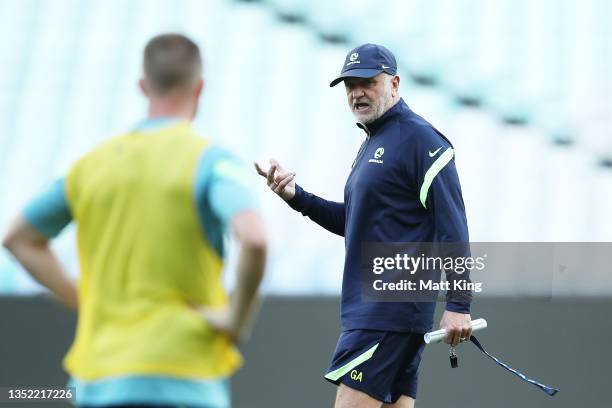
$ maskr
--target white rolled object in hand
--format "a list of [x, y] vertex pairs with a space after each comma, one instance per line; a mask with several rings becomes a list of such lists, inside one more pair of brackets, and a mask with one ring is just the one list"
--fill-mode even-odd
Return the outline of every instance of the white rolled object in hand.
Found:
[[[424, 334], [424, 340], [426, 344], [437, 343], [442, 341], [446, 335], [446, 330], [444, 329], [434, 331], [430, 332]], [[473, 332], [487, 328], [487, 322], [484, 318], [480, 318], [471, 321], [472, 330]]]

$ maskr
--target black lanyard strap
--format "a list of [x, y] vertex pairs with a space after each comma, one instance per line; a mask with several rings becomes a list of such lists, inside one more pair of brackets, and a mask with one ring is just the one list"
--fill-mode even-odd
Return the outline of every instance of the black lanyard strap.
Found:
[[534, 380], [529, 378], [506, 364], [495, 357], [488, 353], [482, 345], [476, 338], [475, 336], [471, 336], [470, 339], [471, 341], [477, 348], [494, 361], [500, 366], [517, 376], [524, 381], [534, 385], [539, 388], [543, 391], [550, 396], [554, 396], [559, 390], [555, 388], [545, 385]]

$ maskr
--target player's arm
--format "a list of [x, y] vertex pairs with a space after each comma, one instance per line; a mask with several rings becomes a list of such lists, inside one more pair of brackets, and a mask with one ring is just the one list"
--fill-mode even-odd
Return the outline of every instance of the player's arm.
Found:
[[25, 209], [22, 214], [18, 215], [3, 238], [3, 244], [34, 279], [47, 288], [67, 306], [76, 309], [78, 305], [77, 286], [68, 276], [50, 247], [50, 239], [56, 236], [70, 222], [72, 218], [64, 196], [63, 185], [63, 180], [58, 180], [49, 190], [29, 204]]
[[[470, 255], [469, 248], [469, 235], [465, 210], [459, 179], [455, 165], [453, 148], [445, 144], [441, 144], [440, 139], [432, 133], [423, 138], [422, 150], [418, 151], [420, 168], [419, 198], [422, 206], [431, 214], [435, 227], [437, 241], [442, 243], [442, 257], [465, 257]], [[446, 308], [439, 326], [447, 330], [446, 342], [455, 345], [459, 343], [461, 339], [467, 339], [471, 334], [471, 327], [470, 306], [473, 294], [468, 290], [451, 290], [446, 293]], [[469, 271], [461, 273], [454, 270], [446, 270], [446, 279], [453, 289], [454, 281], [463, 281], [470, 282]]]
[[295, 183], [295, 173], [285, 170], [274, 158], [270, 162], [270, 167], [266, 170], [262, 169], [259, 164], [254, 163], [258, 174], [265, 178], [270, 189], [286, 201], [290, 207], [308, 217], [316, 223], [331, 232], [344, 237], [345, 219], [345, 203], [326, 200], [315, 195], [307, 192]]
[[206, 322], [212, 327], [229, 335], [232, 339], [237, 340], [247, 337], [250, 326], [254, 319], [258, 304], [258, 289], [263, 278], [267, 251], [267, 240], [263, 220], [257, 212], [250, 210], [244, 210], [234, 216], [231, 222], [231, 227], [233, 235], [238, 242], [239, 250], [235, 289], [231, 297], [229, 309], [222, 310], [203, 307], [199, 309]]
[[245, 337], [256, 310], [258, 289], [263, 278], [267, 251], [267, 238], [263, 220], [259, 213], [254, 196], [250, 190], [249, 173], [243, 165], [232, 154], [214, 146], [204, 157], [204, 165], [200, 171], [202, 175], [197, 195], [197, 204], [200, 214], [205, 219], [208, 209], [223, 225], [227, 225], [238, 244], [238, 260], [235, 287], [230, 300], [229, 308], [225, 310], [199, 308], [206, 322], [216, 329], [224, 332], [234, 339]]
[[244, 210], [235, 215], [232, 220], [232, 232], [239, 244], [239, 255], [236, 276], [236, 284], [232, 299], [230, 312], [231, 316], [231, 324], [238, 334], [244, 333], [248, 328], [257, 307], [257, 291], [263, 278], [267, 251], [267, 239], [263, 220], [257, 212], [252, 210]]

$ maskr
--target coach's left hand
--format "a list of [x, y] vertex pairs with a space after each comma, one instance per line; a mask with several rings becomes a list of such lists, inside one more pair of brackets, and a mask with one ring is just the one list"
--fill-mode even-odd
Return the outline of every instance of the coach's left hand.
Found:
[[472, 333], [471, 320], [470, 314], [459, 313], [446, 310], [444, 313], [440, 322], [440, 328], [446, 329], [446, 335], [444, 339], [444, 343], [454, 346], [463, 341], [468, 341]]

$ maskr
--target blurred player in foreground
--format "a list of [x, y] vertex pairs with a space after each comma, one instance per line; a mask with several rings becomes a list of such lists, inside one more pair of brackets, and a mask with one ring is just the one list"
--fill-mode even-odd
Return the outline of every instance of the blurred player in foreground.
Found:
[[[431, 329], [436, 302], [387, 302], [361, 301], [360, 257], [363, 243], [372, 242], [410, 243], [415, 242], [469, 242], [468, 231], [460, 185], [454, 163], [454, 150], [449, 141], [431, 125], [411, 110], [399, 95], [399, 78], [395, 57], [384, 47], [366, 43], [348, 52], [339, 77], [332, 82], [330, 87], [344, 81], [349, 106], [366, 136], [346, 183], [343, 202], [330, 202], [307, 192], [294, 182], [295, 175], [273, 160], [266, 171], [256, 164], [257, 172], [267, 179], [267, 185], [293, 208], [331, 232], [345, 237], [346, 254], [342, 290], [342, 332], [326, 379], [339, 385], [335, 408], [413, 407], [417, 389], [418, 370], [424, 345], [423, 334]], [[446, 310], [439, 325], [447, 330], [446, 342], [454, 345], [469, 338], [471, 333], [470, 314], [471, 292], [447, 293]], [[446, 276], [449, 283], [459, 277], [451, 270]]]
[[[202, 65], [199, 49], [189, 38], [175, 34], [163, 34], [152, 39], [144, 50], [144, 77], [139, 84], [149, 103], [148, 118], [124, 135], [106, 141], [76, 162], [65, 177], [57, 181], [51, 189], [30, 203], [16, 220], [3, 240], [4, 245], [36, 280], [48, 288], [67, 306], [78, 309], [78, 323], [75, 340], [63, 363], [76, 387], [76, 405], [96, 407], [148, 406], [220, 408], [229, 406], [228, 378], [241, 364], [241, 357], [234, 344], [246, 328], [264, 270], [267, 243], [263, 224], [245, 179], [250, 174], [233, 155], [196, 134], [190, 124], [197, 112], [198, 101], [203, 88]], [[76, 221], [80, 271], [78, 285], [70, 280], [48, 244], [72, 220]], [[222, 286], [223, 232], [229, 225], [240, 246], [235, 292], [230, 302]]]

